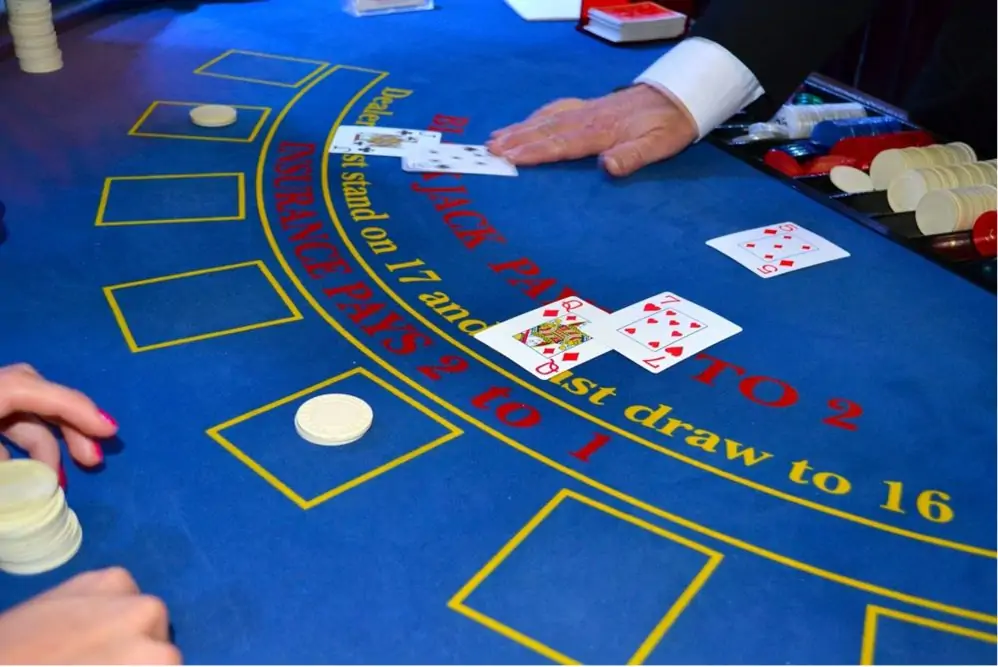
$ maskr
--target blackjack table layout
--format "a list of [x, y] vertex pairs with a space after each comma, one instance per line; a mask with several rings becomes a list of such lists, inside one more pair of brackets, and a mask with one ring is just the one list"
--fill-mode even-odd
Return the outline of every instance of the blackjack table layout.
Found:
[[[557, 97], [595, 97], [626, 84], [662, 51], [663, 45], [615, 48], [559, 22], [526, 23], [501, 2], [452, 0], [428, 11], [355, 18], [330, 1], [99, 4], [59, 31], [65, 68], [49, 75], [25, 75], [12, 56], [0, 62], [0, 178], [7, 236], [0, 248], [0, 347], [3, 363], [28, 362], [51, 379], [84, 391], [121, 424], [98, 471], [68, 465], [67, 499], [83, 526], [83, 547], [66, 565], [38, 576], [0, 575], [0, 606], [5, 608], [84, 570], [119, 564], [166, 604], [184, 660], [199, 663], [700, 663], [992, 663], [996, 657], [996, 333], [994, 292], [871, 225], [833, 197], [820, 196], [709, 138], [628, 178], [612, 179], [591, 159], [520, 169], [516, 177], [405, 172], [397, 159], [327, 151], [337, 127], [348, 124], [439, 131], [447, 142], [475, 144]], [[474, 337], [494, 324], [541, 306], [580, 296], [610, 313], [667, 290], [735, 322], [740, 332], [658, 374], [614, 352], [540, 379]], [[842, 259], [783, 275], [761, 277], [705, 244], [713, 238], [755, 227], [801, 225], [847, 251]], [[372, 407], [375, 421], [361, 440], [338, 448], [312, 445], [296, 433], [294, 412], [307, 398], [328, 393], [357, 395]], [[239, 120], [226, 128], [196, 127], [187, 114], [202, 103], [234, 106]]]

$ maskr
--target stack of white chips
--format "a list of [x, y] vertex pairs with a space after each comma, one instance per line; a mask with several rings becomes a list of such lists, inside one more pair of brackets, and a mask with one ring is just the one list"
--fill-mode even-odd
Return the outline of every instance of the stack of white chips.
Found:
[[888, 202], [894, 212], [908, 212], [916, 210], [919, 202], [929, 191], [962, 188], [980, 185], [998, 185], [998, 169], [994, 160], [989, 161], [965, 163], [955, 165], [908, 170], [892, 180], [887, 190]]
[[[961, 142], [885, 150], [876, 155], [870, 165], [868, 189], [886, 192], [889, 205], [894, 212], [914, 212], [918, 228], [924, 236], [969, 230], [983, 213], [997, 209], [996, 186], [998, 182], [998, 164], [996, 160], [978, 161], [973, 147]], [[842, 180], [847, 176], [846, 167], [836, 167], [832, 179], [841, 189], [846, 189], [837, 183], [835, 176]]]
[[57, 475], [46, 465], [31, 459], [19, 459], [0, 462], [0, 570], [19, 575], [37, 574], [57, 568], [70, 560], [78, 551], [82, 542], [82, 529], [75, 513], [68, 508], [64, 494], [59, 485]]
[[62, 52], [59, 48], [53, 21], [52, 8], [50, 0], [7, 0], [7, 9], [10, 31], [13, 38], [14, 48], [22, 71], [34, 74], [51, 73], [63, 68]]
[[969, 187], [931, 190], [918, 203], [915, 213], [917, 226], [923, 235], [930, 235], [969, 230], [981, 215], [998, 207], [998, 189], [993, 185], [978, 185]]
[[914, 147], [885, 150], [877, 154], [870, 165], [870, 175], [875, 190], [887, 190], [894, 179], [909, 170], [954, 165], [975, 162], [977, 157], [973, 149], [965, 143], [955, 142], [947, 144], [939, 144], [923, 147]]

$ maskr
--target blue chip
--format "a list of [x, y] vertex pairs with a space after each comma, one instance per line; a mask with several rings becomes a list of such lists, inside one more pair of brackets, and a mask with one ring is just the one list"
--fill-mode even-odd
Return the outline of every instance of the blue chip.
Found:
[[907, 129], [899, 120], [884, 116], [865, 117], [823, 121], [816, 124], [811, 133], [810, 140], [814, 143], [828, 149], [842, 139], [854, 137], [866, 137], [899, 132]]
[[786, 153], [795, 159], [796, 161], [801, 162], [827, 154], [826, 149], [810, 141], [798, 141], [777, 147], [774, 149]]

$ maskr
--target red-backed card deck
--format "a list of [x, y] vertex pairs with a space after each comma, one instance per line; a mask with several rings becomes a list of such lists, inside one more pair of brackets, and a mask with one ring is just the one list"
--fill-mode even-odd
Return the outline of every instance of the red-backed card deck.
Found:
[[768, 278], [850, 256], [848, 252], [824, 238], [790, 222], [739, 232], [709, 240], [707, 244], [763, 278]]
[[683, 15], [649, 1], [647, 2], [635, 2], [631, 4], [624, 4], [594, 8], [590, 11], [589, 18], [599, 16], [624, 23], [639, 22], [677, 18], [681, 20], [686, 19]]
[[578, 297], [570, 297], [534, 309], [493, 326], [477, 334], [475, 338], [491, 347], [541, 379], [549, 379], [559, 373], [596, 358], [609, 351], [609, 347], [594, 339], [591, 329], [595, 323], [608, 317], [606, 312]]
[[647, 370], [657, 374], [710, 347], [742, 331], [741, 327], [715, 313], [672, 292], [664, 292], [633, 304], [593, 323], [591, 330], [595, 338]]

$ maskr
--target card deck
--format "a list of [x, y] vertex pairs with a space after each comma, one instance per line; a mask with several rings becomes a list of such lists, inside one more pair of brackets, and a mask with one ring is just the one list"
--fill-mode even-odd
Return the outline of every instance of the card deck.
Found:
[[671, 292], [664, 292], [624, 308], [594, 323], [592, 331], [595, 338], [651, 372], [659, 373], [741, 331], [741, 327], [706, 309]]
[[443, 143], [435, 146], [420, 147], [417, 151], [408, 154], [403, 158], [402, 165], [403, 170], [411, 172], [437, 172], [505, 176], [516, 176], [518, 172], [515, 166], [506, 160], [491, 153], [485, 146]]
[[744, 231], [708, 240], [707, 244], [765, 279], [849, 256], [848, 252], [825, 239], [791, 222]]
[[539, 307], [493, 326], [477, 334], [475, 338], [499, 352], [539, 378], [547, 379], [559, 373], [596, 358], [609, 351], [607, 346], [594, 339], [590, 331], [594, 323], [607, 318], [606, 312], [578, 297], [571, 297]]
[[342, 126], [337, 129], [329, 153], [349, 153], [397, 157], [402, 157], [421, 148], [438, 145], [442, 136], [440, 132], [393, 128], [358, 126]]
[[590, 14], [590, 18], [598, 15], [623, 22], [636, 22], [674, 18], [678, 17], [682, 19], [683, 15], [649, 1], [650, 2], [639, 2], [595, 9]]

